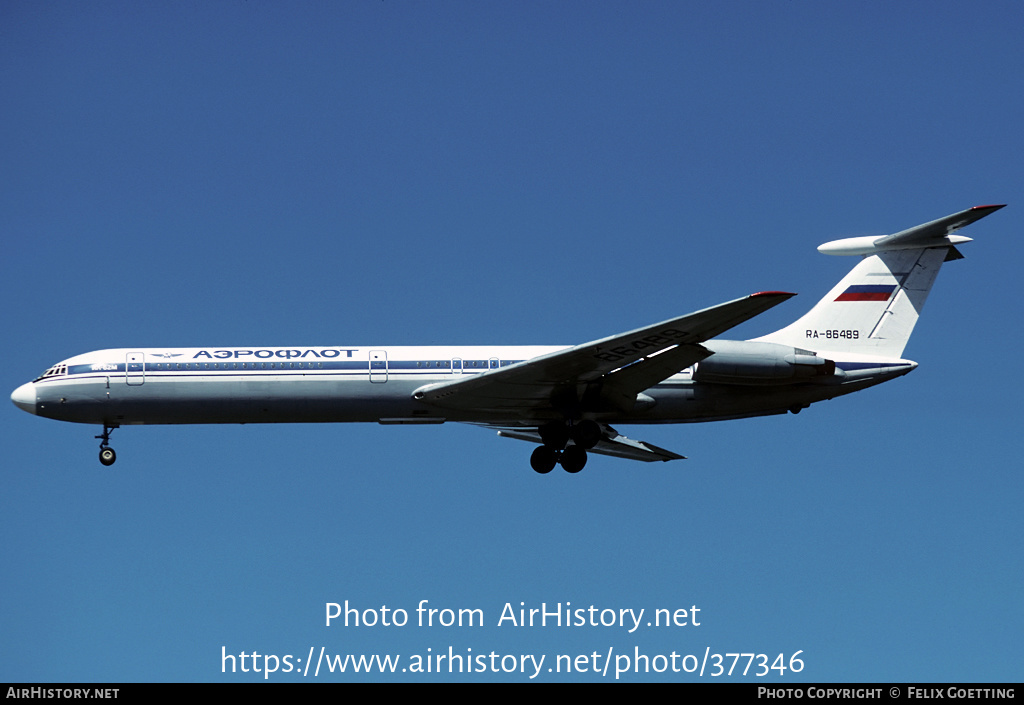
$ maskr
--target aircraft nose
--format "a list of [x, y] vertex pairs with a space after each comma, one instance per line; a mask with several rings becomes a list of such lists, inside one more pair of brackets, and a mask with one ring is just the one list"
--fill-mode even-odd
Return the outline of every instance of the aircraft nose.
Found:
[[11, 395], [12, 402], [19, 408], [29, 413], [36, 414], [36, 390], [33, 383], [26, 383], [17, 388]]

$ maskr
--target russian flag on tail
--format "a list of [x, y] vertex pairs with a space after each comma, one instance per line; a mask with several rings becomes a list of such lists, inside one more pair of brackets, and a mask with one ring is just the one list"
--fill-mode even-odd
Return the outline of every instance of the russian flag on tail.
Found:
[[884, 302], [888, 300], [896, 287], [895, 283], [890, 285], [851, 285], [834, 300], [838, 302], [843, 301], [877, 301]]

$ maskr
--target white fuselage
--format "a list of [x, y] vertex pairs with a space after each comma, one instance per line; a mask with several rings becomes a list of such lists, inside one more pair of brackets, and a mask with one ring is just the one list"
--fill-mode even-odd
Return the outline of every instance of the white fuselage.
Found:
[[785, 291], [761, 291], [670, 319], [572, 346], [294, 347], [135, 349], [102, 350], [67, 359], [14, 391], [11, 400], [26, 412], [53, 419], [102, 425], [100, 462], [110, 466], [117, 456], [109, 445], [110, 430], [123, 425], [148, 424], [315, 422], [375, 422], [387, 424], [474, 423], [497, 429], [500, 435], [540, 444], [531, 455], [531, 467], [543, 475], [559, 464], [571, 474], [581, 471], [590, 452], [649, 462], [681, 459], [685, 456], [623, 435], [610, 425], [714, 421], [799, 411], [815, 402], [854, 392], [909, 373], [917, 364], [901, 357], [943, 262], [963, 258], [955, 246], [970, 240], [953, 233], [1003, 207], [978, 206], [886, 236], [840, 240], [822, 246], [827, 253], [863, 255], [850, 271], [805, 314], [784, 328], [750, 341], [729, 341], [716, 337], [796, 295]]
[[[79, 355], [52, 366], [42, 377], [19, 388], [12, 397], [18, 406], [39, 416], [68, 421], [112, 426], [142, 424], [322, 422], [439, 423], [450, 421], [528, 425], [560, 416], [560, 411], [535, 411], [528, 417], [485, 410], [464, 411], [439, 408], [414, 399], [413, 393], [424, 386], [515, 365], [558, 350], [564, 346], [310, 347], [111, 349]], [[609, 423], [666, 423], [704, 421], [779, 413], [864, 388], [909, 372], [916, 365], [906, 360], [855, 360], [837, 363], [836, 373], [825, 377], [784, 379], [716, 376], [703, 382], [700, 367], [750, 349], [759, 353], [766, 343], [710, 341], [704, 345], [717, 354], [670, 377], [643, 393], [632, 410], [595, 410], [585, 416]]]

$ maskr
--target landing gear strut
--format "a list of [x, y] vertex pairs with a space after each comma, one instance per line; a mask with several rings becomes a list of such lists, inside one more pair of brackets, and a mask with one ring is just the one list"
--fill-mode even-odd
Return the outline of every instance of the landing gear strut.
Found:
[[100, 463], [106, 466], [111, 466], [116, 460], [116, 454], [113, 448], [109, 446], [110, 435], [114, 429], [118, 428], [118, 426], [109, 426], [104, 423], [103, 431], [101, 435], [94, 437], [101, 440], [99, 456]]

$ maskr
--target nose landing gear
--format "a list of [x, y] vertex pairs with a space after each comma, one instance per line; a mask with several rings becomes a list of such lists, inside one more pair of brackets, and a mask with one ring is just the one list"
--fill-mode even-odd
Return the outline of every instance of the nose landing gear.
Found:
[[118, 428], [118, 425], [108, 426], [105, 424], [101, 435], [94, 437], [101, 440], [99, 458], [102, 465], [107, 466], [111, 466], [116, 460], [116, 454], [113, 448], [109, 446], [110, 435], [114, 429]]

